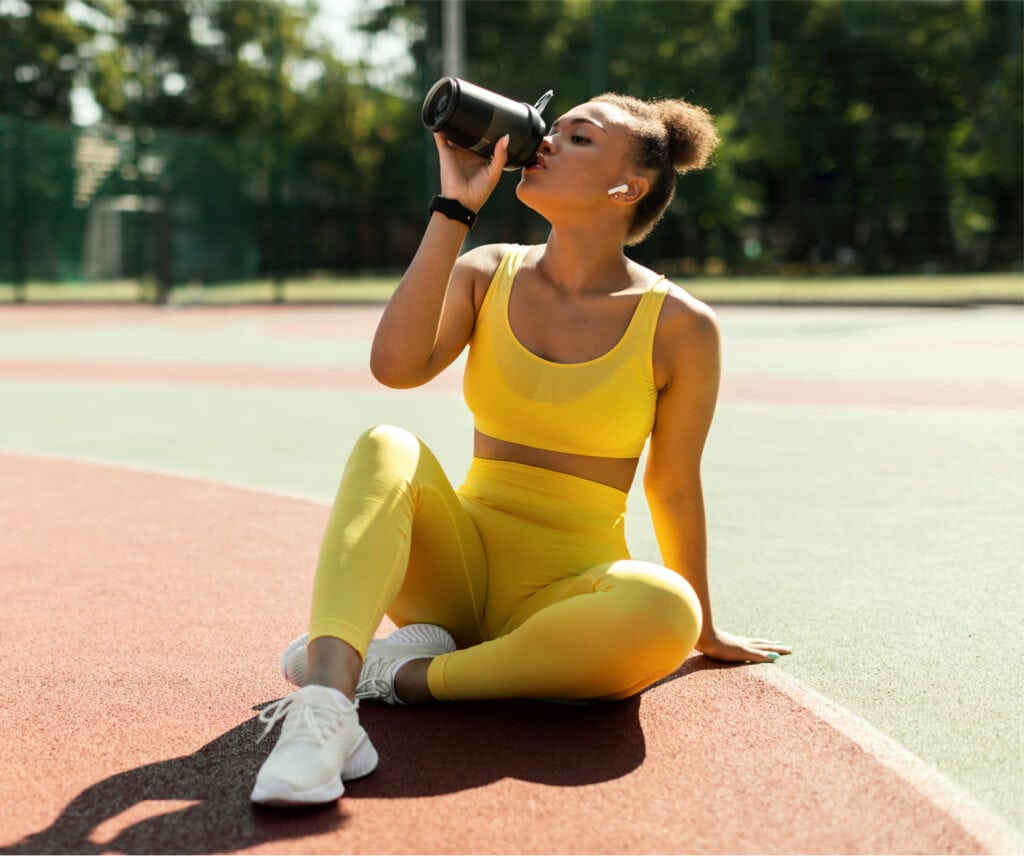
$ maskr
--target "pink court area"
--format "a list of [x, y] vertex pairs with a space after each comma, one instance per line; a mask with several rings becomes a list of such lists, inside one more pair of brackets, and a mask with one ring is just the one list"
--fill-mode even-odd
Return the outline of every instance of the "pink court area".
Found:
[[[288, 306], [196, 307], [174, 310], [142, 306], [25, 306], [0, 308], [0, 332], [22, 333], [109, 329], [124, 325], [199, 334], [241, 323], [256, 325], [260, 337], [311, 341], [363, 341], [368, 345], [383, 307], [372, 305], [317, 307]], [[252, 388], [333, 389], [381, 389], [365, 364], [328, 366], [209, 362], [161, 362], [126, 354], [125, 360], [93, 359], [87, 354], [74, 354], [64, 358], [53, 356], [42, 358], [0, 357], [0, 381], [133, 383]], [[1016, 412], [1024, 410], [1024, 390], [1019, 383], [885, 378], [780, 376], [776, 373], [734, 373], [727, 363], [719, 398], [725, 404], [749, 404], [944, 409]], [[934, 340], [919, 331], [907, 339], [897, 338], [872, 345], [873, 349], [891, 350], [897, 359], [908, 350], [938, 354], [968, 351], [1020, 351], [1020, 338], [977, 339], [969, 336]], [[774, 341], [773, 351], [805, 353], [810, 361], [849, 347], [848, 343], [796, 338]], [[461, 374], [455, 367], [434, 378], [424, 391], [456, 393], [461, 389]], [[732, 341], [729, 350], [751, 345]], [[764, 347], [755, 340], [752, 347]]]
[[0, 454], [0, 574], [5, 595], [0, 603], [0, 662], [5, 682], [0, 714], [0, 853], [973, 853], [986, 852], [984, 843], [908, 778], [762, 676], [765, 666], [722, 667], [694, 655], [677, 673], [631, 701], [581, 706], [519, 701], [394, 708], [364, 702], [360, 716], [382, 756], [378, 771], [349, 785], [341, 801], [316, 810], [266, 810], [250, 805], [248, 791], [271, 742], [258, 743], [257, 708], [289, 692], [277, 673], [278, 653], [303, 627], [313, 567], [328, 509], [322, 504], [200, 481], [75, 462]]

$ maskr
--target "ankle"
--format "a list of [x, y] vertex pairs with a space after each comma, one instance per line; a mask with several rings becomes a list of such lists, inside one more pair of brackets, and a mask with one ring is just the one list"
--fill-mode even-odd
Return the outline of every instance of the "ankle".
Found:
[[395, 694], [400, 701], [406, 704], [421, 704], [433, 702], [435, 699], [430, 691], [426, 673], [433, 658], [417, 658], [404, 663], [397, 671], [394, 678], [394, 688]]
[[319, 637], [310, 643], [307, 649], [307, 670], [305, 684], [325, 686], [339, 691], [352, 702], [355, 698], [355, 689], [362, 666], [362, 659], [354, 648], [341, 640], [331, 637]]

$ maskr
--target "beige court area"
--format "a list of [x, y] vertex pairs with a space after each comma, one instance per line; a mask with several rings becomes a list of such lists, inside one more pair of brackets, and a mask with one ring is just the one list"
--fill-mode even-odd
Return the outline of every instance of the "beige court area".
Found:
[[[351, 440], [372, 423], [393, 422], [420, 433], [457, 480], [465, 466], [470, 422], [459, 395], [458, 365], [424, 389], [400, 394], [376, 387], [364, 366], [378, 307], [191, 308], [109, 307], [0, 308], [0, 515], [0, 667], [3, 673], [0, 845], [2, 852], [976, 853], [1021, 851], [1020, 634], [1021, 477], [1022, 347], [1017, 309], [721, 309], [726, 364], [720, 406], [705, 459], [713, 579], [720, 621], [738, 632], [773, 633], [796, 650], [776, 666], [722, 666], [695, 654], [676, 674], [627, 702], [581, 706], [522, 701], [398, 708], [364, 703], [360, 717], [381, 753], [381, 767], [330, 807], [293, 812], [255, 808], [247, 802], [253, 776], [271, 744], [258, 742], [257, 709], [289, 691], [277, 673], [278, 653], [304, 626], [313, 564], [333, 492]], [[631, 500], [631, 544], [636, 555], [653, 556], [653, 539], [639, 492]]]

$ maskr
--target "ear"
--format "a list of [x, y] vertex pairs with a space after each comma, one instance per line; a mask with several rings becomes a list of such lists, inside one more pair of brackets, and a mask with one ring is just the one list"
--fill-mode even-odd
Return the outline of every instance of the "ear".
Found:
[[625, 189], [612, 194], [608, 197], [613, 201], [622, 204], [634, 204], [646, 195], [649, 189], [649, 182], [646, 178], [639, 176], [633, 176], [623, 183]]

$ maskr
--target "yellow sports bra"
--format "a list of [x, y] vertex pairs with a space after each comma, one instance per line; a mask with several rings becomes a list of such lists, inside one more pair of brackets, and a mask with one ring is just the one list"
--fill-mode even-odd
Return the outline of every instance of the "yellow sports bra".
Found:
[[574, 363], [556, 363], [535, 355], [517, 340], [509, 322], [508, 308], [512, 285], [529, 247], [515, 246], [501, 259], [480, 309], [471, 341], [463, 382], [465, 400], [474, 417], [475, 427], [483, 434], [504, 441], [556, 452], [613, 458], [631, 458], [639, 456], [652, 429], [658, 392], [653, 379], [653, 341], [657, 320], [669, 285], [662, 277], [643, 293], [624, 335], [613, 348], [595, 359]]

